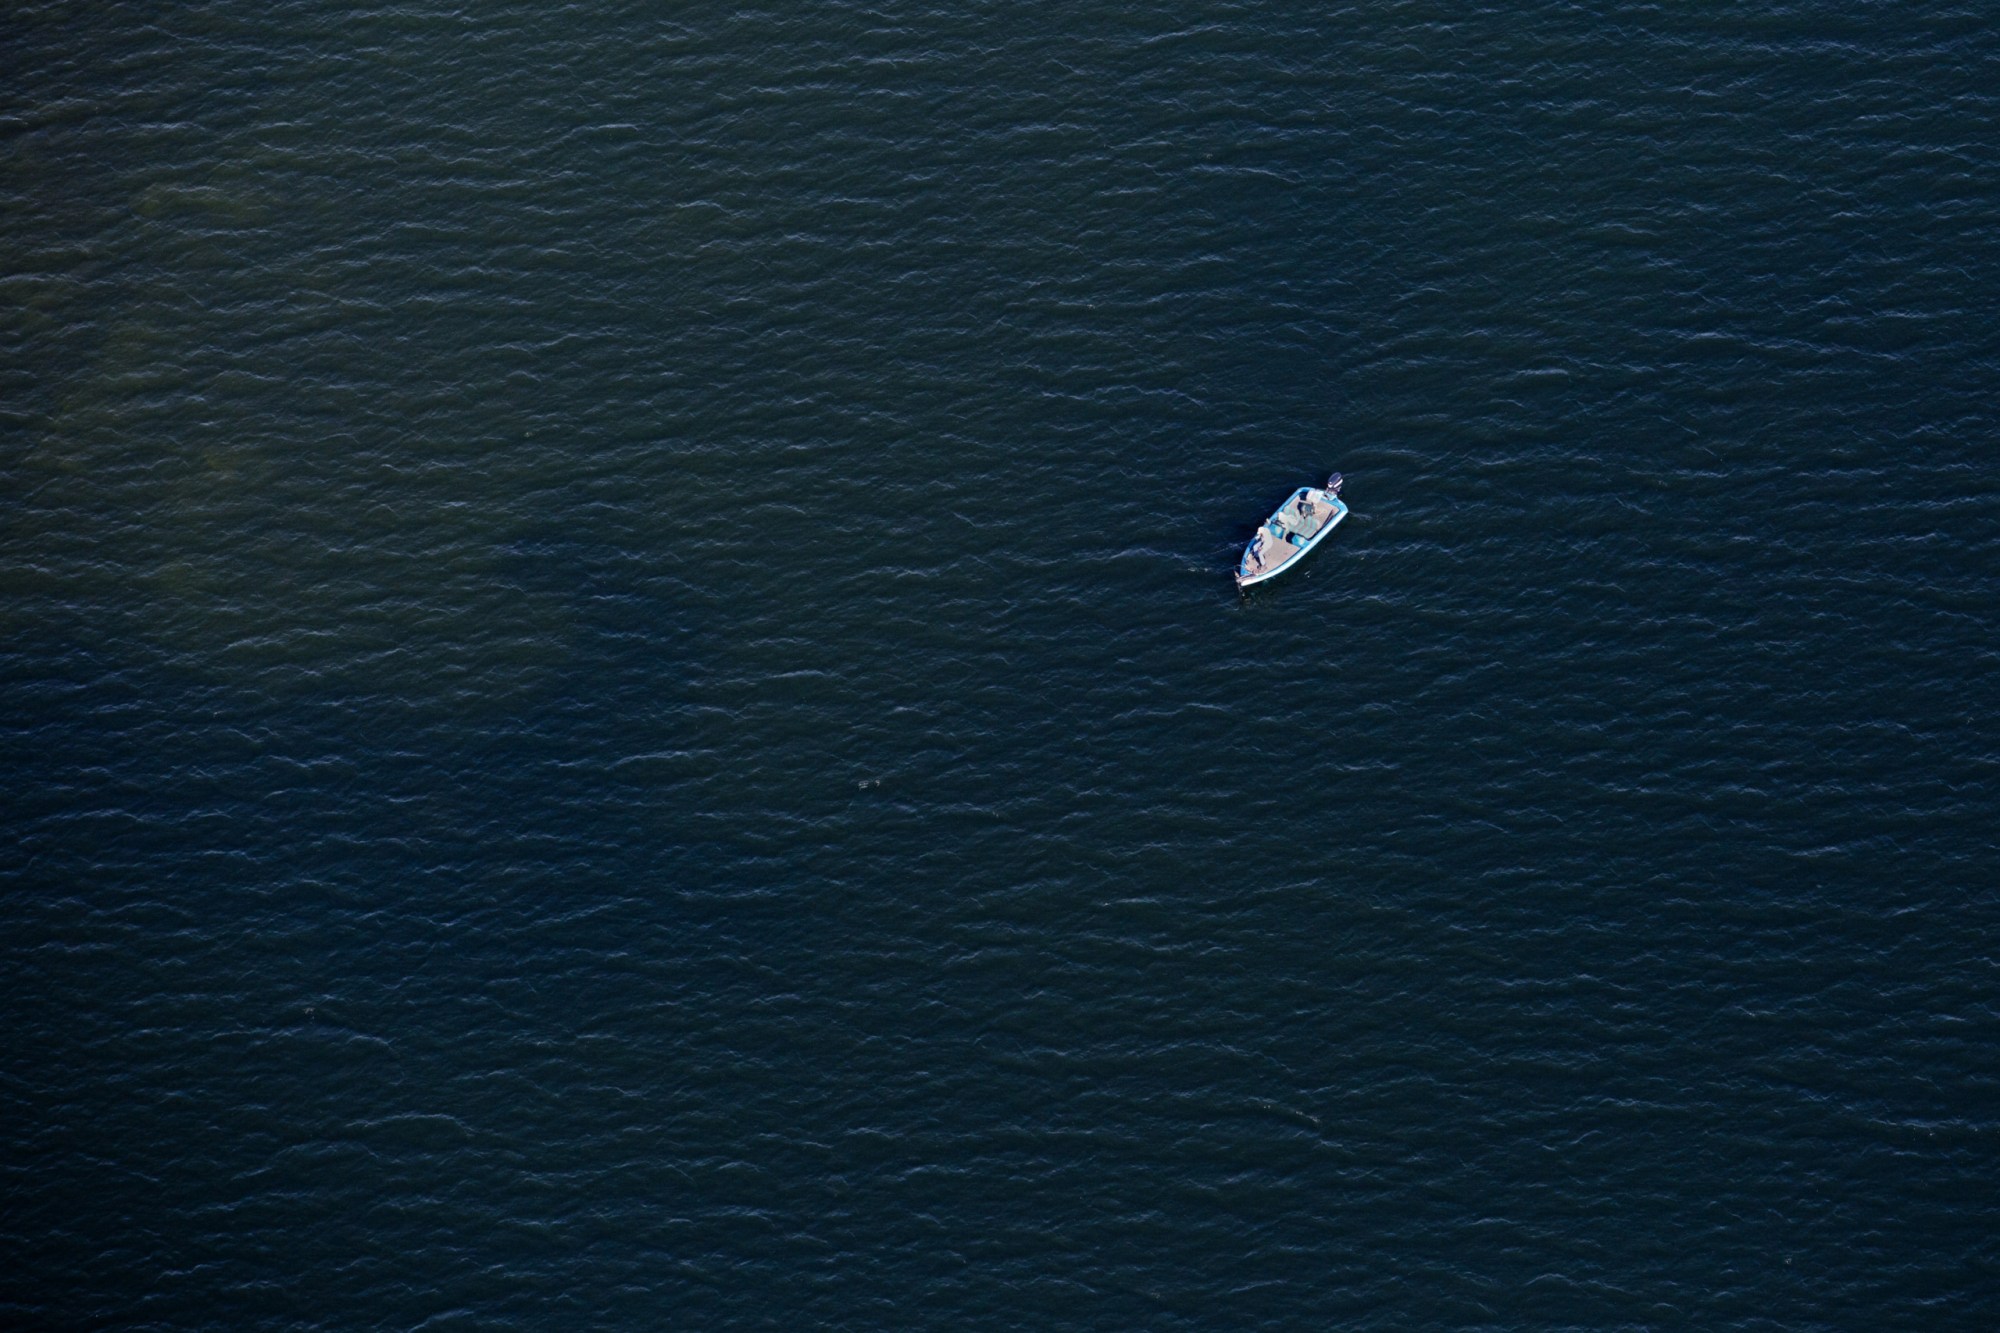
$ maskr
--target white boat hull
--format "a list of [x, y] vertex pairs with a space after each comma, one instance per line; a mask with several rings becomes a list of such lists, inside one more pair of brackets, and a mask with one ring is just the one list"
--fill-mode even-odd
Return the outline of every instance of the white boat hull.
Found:
[[1304, 500], [1315, 506], [1327, 506], [1331, 512], [1316, 529], [1296, 543], [1288, 541], [1289, 554], [1274, 564], [1253, 561], [1253, 554], [1257, 548], [1255, 539], [1240, 564], [1235, 576], [1239, 587], [1249, 587], [1266, 581], [1292, 569], [1345, 519], [1349, 508], [1331, 491], [1309, 487], [1296, 492], [1260, 529], [1260, 536], [1286, 530], [1276, 526], [1282, 515]]

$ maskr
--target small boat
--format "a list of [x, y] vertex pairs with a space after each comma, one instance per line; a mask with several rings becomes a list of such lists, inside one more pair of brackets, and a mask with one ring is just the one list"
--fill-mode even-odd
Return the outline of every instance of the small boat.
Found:
[[1348, 515], [1348, 507], [1337, 497], [1344, 481], [1340, 473], [1334, 473], [1323, 488], [1304, 487], [1292, 494], [1262, 526], [1247, 547], [1235, 577], [1239, 589], [1265, 581], [1294, 566]]

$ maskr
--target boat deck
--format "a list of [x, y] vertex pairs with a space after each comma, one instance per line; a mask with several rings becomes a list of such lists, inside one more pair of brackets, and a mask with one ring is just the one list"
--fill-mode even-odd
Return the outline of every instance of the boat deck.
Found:
[[1337, 521], [1344, 511], [1343, 503], [1326, 492], [1306, 487], [1295, 494], [1261, 527], [1244, 555], [1240, 575], [1244, 579], [1261, 578], [1282, 568], [1298, 557], [1326, 527]]

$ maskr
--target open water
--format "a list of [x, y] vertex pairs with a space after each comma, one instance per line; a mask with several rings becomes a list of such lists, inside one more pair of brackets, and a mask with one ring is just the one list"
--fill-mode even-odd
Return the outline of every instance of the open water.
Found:
[[[2000, 1325], [2000, 769], [1995, 614], [2000, 608], [2000, 31], [1977, 3], [786, 4], [18, 3], [0, 19], [0, 703], [0, 1020], [0, 1324], [29, 1329], [1990, 1329]], [[1277, 500], [1338, 467], [1355, 514], [1295, 575], [1239, 598], [1228, 570]]]

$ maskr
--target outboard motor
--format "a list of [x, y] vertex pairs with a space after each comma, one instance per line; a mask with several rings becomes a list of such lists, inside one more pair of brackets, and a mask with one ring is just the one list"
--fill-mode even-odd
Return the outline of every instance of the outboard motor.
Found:
[[1334, 471], [1329, 478], [1324, 489], [1333, 494], [1338, 495], [1344, 482], [1342, 474]]

